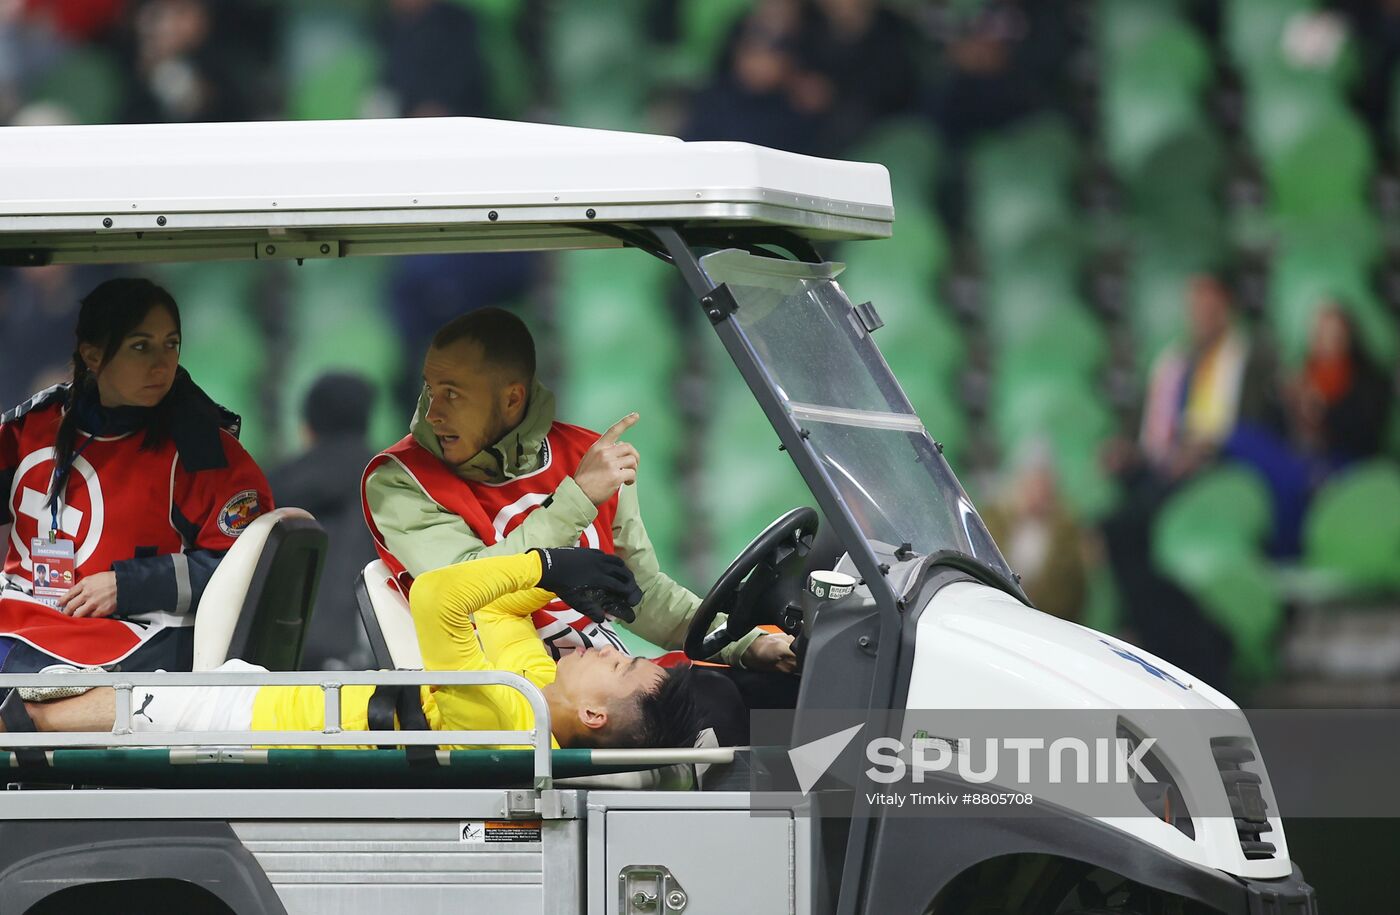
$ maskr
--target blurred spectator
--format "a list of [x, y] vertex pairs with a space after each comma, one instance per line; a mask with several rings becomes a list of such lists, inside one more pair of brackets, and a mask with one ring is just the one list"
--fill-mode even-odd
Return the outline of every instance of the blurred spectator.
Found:
[[387, 27], [383, 36], [385, 53], [385, 84], [397, 101], [398, 112], [403, 116], [486, 116], [489, 112], [490, 88], [480, 45], [480, 31], [474, 15], [461, 5], [433, 0], [389, 0]]
[[1359, 345], [1357, 327], [1349, 313], [1337, 303], [1329, 302], [1318, 311], [1309, 340], [1307, 357], [1302, 372], [1288, 383], [1287, 394], [1293, 440], [1302, 453], [1332, 465], [1373, 456], [1382, 450], [1393, 392], [1392, 382]]
[[1001, 498], [982, 512], [984, 521], [1011, 567], [1021, 575], [1023, 588], [1037, 608], [1062, 618], [1077, 622], [1082, 617], [1087, 591], [1083, 533], [1061, 499], [1056, 471], [1050, 450], [1042, 445], [1030, 449], [1023, 455]]
[[45, 71], [60, 59], [69, 50], [69, 42], [44, 10], [28, 8], [22, 0], [0, 0], [0, 119], [8, 120], [29, 100], [28, 95]]
[[1301, 373], [1284, 384], [1289, 422], [1286, 429], [1244, 425], [1234, 433], [1225, 450], [1227, 456], [1250, 465], [1261, 474], [1269, 485], [1273, 502], [1274, 534], [1268, 550], [1277, 557], [1293, 557], [1300, 552], [1303, 520], [1314, 490], [1332, 473], [1351, 461], [1376, 455], [1381, 450], [1392, 397], [1392, 381], [1373, 364], [1358, 344], [1356, 326], [1347, 311], [1331, 302], [1318, 311], [1309, 341], [1307, 358]]
[[375, 550], [363, 517], [359, 495], [360, 477], [375, 451], [364, 440], [374, 397], [373, 385], [357, 374], [329, 373], [320, 377], [310, 388], [303, 403], [304, 433], [309, 444], [306, 452], [268, 474], [276, 504], [302, 508], [312, 513], [328, 533], [329, 546], [316, 603], [308, 628], [302, 659], [303, 669], [368, 669], [374, 666], [355, 601], [353, 583], [364, 566], [375, 558]]
[[917, 101], [918, 74], [908, 46], [908, 24], [874, 0], [816, 0], [806, 6], [797, 50], [803, 67], [793, 75], [789, 95], [796, 109], [821, 118], [820, 153], [835, 155], [866, 134], [873, 122], [907, 112]]
[[1202, 273], [1187, 283], [1186, 307], [1188, 335], [1184, 345], [1172, 345], [1157, 358], [1151, 371], [1138, 444], [1117, 440], [1106, 449], [1105, 464], [1123, 482], [1123, 502], [1101, 525], [1109, 563], [1124, 604], [1125, 620], [1138, 644], [1210, 682], [1227, 683], [1232, 650], [1229, 638], [1183, 591], [1157, 572], [1151, 558], [1151, 529], [1159, 510], [1179, 484], [1224, 454], [1230, 454], [1257, 431], [1281, 428], [1277, 375], [1271, 349], [1252, 339], [1235, 321], [1233, 294], [1222, 276]]
[[874, 121], [903, 112], [916, 102], [918, 77], [907, 42], [908, 27], [893, 13], [873, 0], [763, 0], [740, 22], [730, 40], [715, 80], [694, 101], [687, 137], [695, 139], [742, 141], [820, 155], [833, 155], [864, 134]]
[[247, 4], [204, 0], [147, 0], [133, 9], [130, 55], [133, 89], [125, 120], [136, 123], [231, 121], [252, 119], [257, 113], [251, 96], [256, 88], [260, 54], [256, 47], [270, 32], [257, 8]]
[[821, 82], [806, 70], [799, 55], [804, 10], [799, 0], [762, 0], [735, 28], [713, 81], [694, 99], [689, 124], [683, 132], [687, 139], [743, 141], [798, 152], [813, 152], [822, 129], [821, 112], [831, 101], [829, 92], [823, 98]]
[[1064, 9], [1060, 5], [1012, 0], [990, 0], [986, 3], [930, 5], [923, 12], [926, 28], [942, 46], [929, 112], [951, 142], [958, 146], [987, 130], [995, 130], [1031, 113], [1059, 103], [1066, 61], [1072, 54], [1072, 41]]
[[0, 340], [4, 340], [7, 352], [23, 357], [0, 359], [0, 413], [37, 391], [70, 378], [73, 346], [73, 328], [76, 323], [80, 297], [97, 284], [104, 275], [100, 269], [52, 265], [11, 270], [0, 276]]
[[1226, 445], [1241, 424], [1281, 428], [1281, 415], [1277, 392], [1277, 370], [1271, 349], [1251, 339], [1235, 320], [1233, 295], [1221, 276], [1202, 274], [1188, 283], [1188, 341], [1185, 347], [1169, 347], [1153, 364], [1144, 406], [1140, 442], [1141, 453], [1151, 472], [1168, 481], [1179, 480], [1198, 469]]

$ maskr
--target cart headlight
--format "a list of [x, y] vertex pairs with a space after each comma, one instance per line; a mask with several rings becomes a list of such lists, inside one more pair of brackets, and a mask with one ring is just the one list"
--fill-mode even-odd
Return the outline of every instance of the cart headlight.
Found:
[[[1137, 796], [1147, 810], [1155, 817], [1172, 826], [1190, 839], [1195, 839], [1195, 832], [1190, 813], [1178, 785], [1166, 767], [1155, 746], [1141, 757], [1142, 764], [1156, 781], [1148, 782], [1130, 774], [1132, 786]], [[1127, 722], [1120, 718], [1117, 727], [1117, 738], [1126, 741], [1126, 750], [1131, 755], [1145, 738], [1133, 729]]]

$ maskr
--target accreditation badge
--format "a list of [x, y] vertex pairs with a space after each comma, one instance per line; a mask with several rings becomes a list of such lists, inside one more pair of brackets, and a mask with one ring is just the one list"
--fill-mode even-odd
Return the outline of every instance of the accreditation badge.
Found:
[[36, 537], [31, 539], [30, 554], [32, 569], [32, 593], [34, 598], [51, 607], [57, 608], [59, 600], [76, 582], [75, 546], [72, 540], [56, 539], [52, 541], [44, 537]]

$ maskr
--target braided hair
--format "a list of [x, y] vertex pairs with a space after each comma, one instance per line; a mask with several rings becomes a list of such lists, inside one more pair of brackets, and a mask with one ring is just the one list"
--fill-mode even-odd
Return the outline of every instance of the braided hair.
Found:
[[[82, 344], [99, 347], [103, 350], [100, 365], [105, 365], [119, 350], [125, 338], [141, 324], [154, 307], [165, 308], [180, 331], [180, 314], [174, 299], [167, 290], [146, 278], [117, 278], [103, 282], [83, 298], [75, 333], [75, 348], [73, 354], [73, 379], [68, 391], [63, 417], [58, 430], [54, 459], [57, 466], [64, 467], [71, 461], [77, 432], [79, 402], [96, 396], [96, 377], [80, 354]], [[172, 406], [169, 396], [153, 409], [142, 446], [143, 450], [157, 447], [169, 437]], [[50, 503], [55, 497], [60, 478], [55, 474], [54, 490], [49, 493]]]

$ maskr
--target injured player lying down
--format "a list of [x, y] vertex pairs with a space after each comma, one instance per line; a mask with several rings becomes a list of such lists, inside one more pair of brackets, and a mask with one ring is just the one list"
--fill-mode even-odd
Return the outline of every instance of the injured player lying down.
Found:
[[[554, 747], [689, 747], [695, 742], [696, 730], [688, 669], [667, 669], [609, 648], [572, 652], [556, 664], [538, 637], [530, 615], [557, 596], [592, 616], [642, 597], [630, 572], [619, 558], [590, 549], [560, 548], [473, 560], [427, 573], [416, 580], [411, 593], [411, 607], [425, 666], [428, 670], [501, 670], [520, 674], [541, 688], [550, 709]], [[137, 687], [133, 693], [136, 731], [229, 730], [321, 730], [325, 700], [318, 686], [174, 687]], [[532, 710], [522, 694], [506, 685], [421, 687], [421, 705], [429, 727], [436, 730], [527, 730], [533, 728]], [[102, 686], [78, 696], [44, 702], [21, 702], [17, 691], [7, 701], [0, 730], [105, 731], [114, 727], [114, 691]], [[369, 701], [375, 687], [346, 685], [342, 690], [342, 724], [345, 730], [367, 730]], [[230, 661], [221, 670], [260, 670], [241, 661]]]

